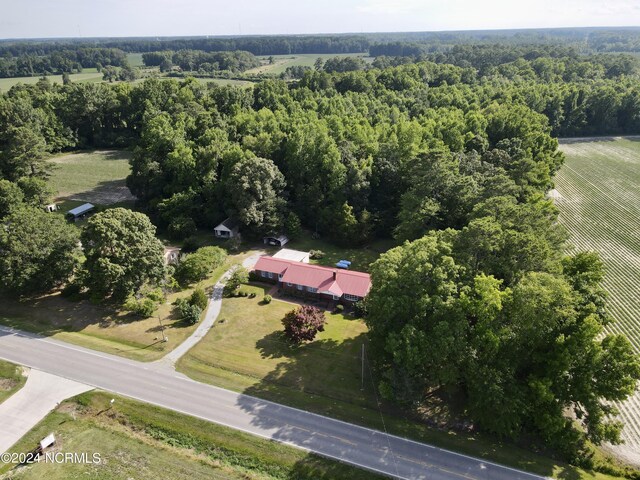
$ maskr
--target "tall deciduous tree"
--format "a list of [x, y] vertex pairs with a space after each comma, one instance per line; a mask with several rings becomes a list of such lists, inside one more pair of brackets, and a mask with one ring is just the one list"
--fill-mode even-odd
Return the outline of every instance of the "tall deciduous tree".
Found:
[[324, 312], [316, 307], [305, 305], [292, 310], [286, 314], [282, 321], [284, 328], [284, 332], [287, 338], [294, 344], [299, 344], [305, 341], [312, 341], [318, 333], [324, 331], [324, 326], [326, 319]]
[[284, 224], [284, 210], [286, 203], [283, 193], [285, 185], [285, 180], [283, 175], [272, 161], [264, 158], [255, 157], [243, 159], [234, 165], [226, 182], [230, 213], [253, 232], [259, 234], [278, 233]]
[[4, 219], [0, 231], [0, 285], [12, 293], [20, 295], [47, 291], [68, 281], [77, 267], [79, 254], [77, 229], [59, 216], [46, 213], [41, 209], [29, 207], [20, 207], [13, 210]]
[[114, 208], [99, 213], [90, 218], [82, 232], [81, 238], [85, 256], [84, 275], [86, 284], [94, 294], [104, 297], [110, 296], [122, 300], [139, 289], [146, 282], [156, 282], [161, 280], [164, 272], [163, 251], [162, 243], [155, 237], [155, 229], [146, 215], [123, 208]]

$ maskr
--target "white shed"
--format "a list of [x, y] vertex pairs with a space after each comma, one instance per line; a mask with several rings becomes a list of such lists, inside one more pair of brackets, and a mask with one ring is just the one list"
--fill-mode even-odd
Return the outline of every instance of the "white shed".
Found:
[[271, 257], [275, 258], [304, 263], [310, 263], [310, 253], [308, 252], [290, 249], [282, 248]]
[[233, 238], [239, 235], [239, 226], [237, 222], [228, 218], [214, 228], [214, 234], [216, 238]]

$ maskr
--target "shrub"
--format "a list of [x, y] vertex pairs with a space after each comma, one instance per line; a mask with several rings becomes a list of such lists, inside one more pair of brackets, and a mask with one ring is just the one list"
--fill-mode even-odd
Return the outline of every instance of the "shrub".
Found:
[[189, 304], [198, 306], [202, 310], [206, 309], [208, 302], [208, 298], [203, 288], [198, 287], [194, 290], [189, 299]]
[[198, 305], [193, 305], [188, 302], [180, 303], [179, 311], [183, 320], [187, 323], [191, 325], [198, 323], [202, 310]]
[[191, 236], [191, 237], [186, 238], [183, 243], [183, 245], [181, 251], [185, 253], [190, 253], [194, 252], [198, 249], [199, 245], [199, 240], [195, 237]]
[[263, 303], [266, 304], [270, 304], [272, 301], [272, 296], [267, 294], [268, 295], [264, 295], [263, 299]]
[[338, 313], [342, 313], [344, 310], [344, 305], [341, 304], [337, 304], [335, 308], [335, 312]]
[[225, 285], [224, 290], [225, 295], [230, 296], [237, 294], [240, 285], [247, 282], [249, 278], [248, 272], [243, 266], [238, 266], [232, 273], [227, 280]]
[[289, 340], [296, 344], [300, 344], [304, 341], [312, 341], [319, 332], [324, 331], [324, 326], [326, 319], [324, 312], [316, 307], [310, 306], [302, 306], [287, 313], [282, 321], [285, 334]]
[[145, 292], [145, 296], [150, 299], [156, 302], [156, 303], [160, 303], [164, 301], [164, 295], [161, 289], [159, 288], [155, 288]]
[[155, 302], [150, 298], [144, 297], [140, 299], [130, 296], [123, 305], [123, 308], [140, 316], [145, 318], [151, 316], [154, 312], [157, 306], [156, 302]]
[[322, 259], [325, 255], [325, 253], [321, 250], [311, 250], [310, 253], [310, 258], [313, 259]]
[[366, 301], [367, 300], [363, 299], [354, 304], [354, 313], [359, 317], [366, 317], [367, 313], [367, 306]]
[[222, 248], [209, 246], [200, 248], [194, 253], [186, 255], [177, 266], [175, 276], [179, 283], [184, 286], [204, 279], [216, 268], [222, 265], [226, 258], [226, 253]]
[[65, 298], [74, 297], [78, 296], [82, 290], [82, 286], [78, 283], [74, 282], [70, 283], [69, 283], [62, 289], [61, 294], [61, 296]]

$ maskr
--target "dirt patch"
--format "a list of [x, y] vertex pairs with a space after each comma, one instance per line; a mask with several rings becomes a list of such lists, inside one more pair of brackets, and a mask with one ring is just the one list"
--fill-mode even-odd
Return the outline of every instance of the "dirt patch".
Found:
[[124, 180], [120, 181], [115, 181], [105, 185], [101, 185], [90, 191], [72, 195], [68, 198], [71, 200], [88, 202], [101, 205], [108, 205], [130, 201], [135, 201], [136, 197], [131, 194]]
[[7, 391], [11, 390], [17, 386], [18, 383], [19, 382], [13, 379], [0, 379], [0, 391]]

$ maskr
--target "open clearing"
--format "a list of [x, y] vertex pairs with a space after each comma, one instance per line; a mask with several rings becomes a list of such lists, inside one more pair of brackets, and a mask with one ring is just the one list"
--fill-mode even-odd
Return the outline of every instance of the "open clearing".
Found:
[[146, 480], [167, 479], [184, 480], [213, 478], [230, 480], [251, 479], [333, 479], [350, 478], [360, 480], [381, 478], [376, 475], [290, 447], [204, 421], [156, 407], [120, 397], [110, 407], [109, 402], [113, 395], [100, 392], [90, 392], [63, 403], [9, 451], [25, 453], [32, 450], [39, 440], [54, 432], [57, 442], [51, 451], [66, 453], [88, 453], [89, 459], [95, 453], [100, 455], [101, 462], [97, 464], [73, 463], [40, 463], [11, 469], [11, 464], [0, 464], [0, 478], [66, 480], [72, 478], [128, 479]]
[[[72, 82], [84, 83], [89, 82], [102, 82], [103, 74], [99, 72], [94, 68], [92, 69], [86, 69], [81, 73], [70, 74], [70, 78]], [[17, 84], [35, 84], [40, 80], [41, 76], [34, 76], [32, 77], [0, 78], [0, 93], [7, 91], [13, 86]], [[51, 75], [46, 77], [53, 83], [62, 84], [62, 75]]]
[[269, 74], [278, 75], [284, 72], [287, 67], [296, 66], [304, 66], [313, 67], [317, 58], [321, 58], [326, 61], [328, 58], [341, 57], [361, 57], [366, 61], [373, 61], [373, 58], [369, 57], [367, 53], [349, 53], [345, 54], [300, 54], [278, 55], [273, 55], [274, 63], [269, 65], [269, 56], [263, 56], [259, 57], [262, 64], [261, 66], [248, 70], [244, 73], [251, 74]]
[[130, 172], [129, 160], [131, 156], [130, 151], [120, 150], [101, 150], [86, 152], [78, 152], [56, 156], [50, 159], [56, 166], [50, 179], [50, 185], [57, 193], [57, 198], [71, 200], [95, 203], [101, 205], [107, 205], [135, 200], [135, 198], [126, 186], [126, 178]]
[[[566, 162], [556, 177], [556, 203], [560, 210], [560, 220], [570, 232], [570, 252], [594, 250], [599, 252], [606, 266], [604, 286], [610, 295], [608, 302], [610, 312], [616, 321], [606, 329], [610, 332], [624, 333], [630, 340], [638, 353], [640, 353], [640, 138], [621, 138], [605, 137], [561, 141], [561, 150], [566, 154]], [[627, 445], [622, 448], [628, 452], [635, 452], [636, 460], [640, 459], [640, 393], [621, 406], [621, 419], [625, 425], [623, 435]]]

